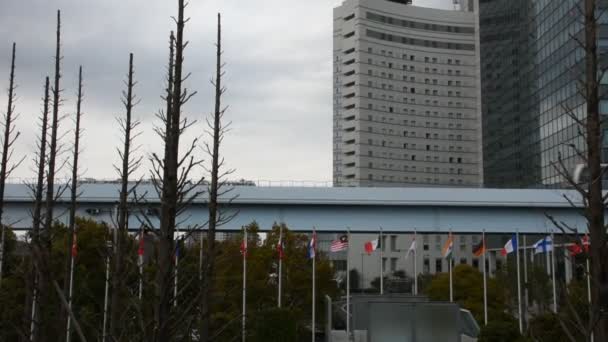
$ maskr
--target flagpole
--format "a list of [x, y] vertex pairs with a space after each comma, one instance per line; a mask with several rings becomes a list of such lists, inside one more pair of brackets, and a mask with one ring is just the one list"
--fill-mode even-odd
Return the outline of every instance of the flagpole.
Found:
[[379, 236], [380, 254], [379, 252], [380, 258], [379, 262], [380, 264], [380, 295], [383, 295], [383, 265], [383, 251], [385, 247], [382, 239], [383, 235], [382, 227], [380, 227], [380, 238]]
[[71, 317], [70, 313], [72, 305], [73, 282], [74, 270], [74, 259], [73, 252], [71, 252], [70, 273], [70, 280], [68, 296], [68, 316], [67, 320], [66, 337], [66, 342], [69, 342], [71, 337]]
[[[550, 257], [549, 252], [547, 249], [547, 243], [546, 238], [545, 236], [544, 241], [543, 250], [545, 254], [546, 263], [546, 267], [547, 275], [549, 276], [551, 275], [550, 262]], [[552, 242], [551, 242], [552, 244], [554, 243]]]
[[527, 255], [528, 251], [527, 244], [527, 239], [525, 233], [522, 238], [523, 238], [523, 255], [524, 277], [524, 305], [523, 303], [524, 312], [527, 312], [528, 298], [529, 298], [528, 291], [528, 280]]
[[[174, 282], [174, 297], [173, 306], [177, 308], [178, 301], [177, 303], [178, 289], [178, 277], [179, 257], [179, 245], [177, 245], [175, 251], [175, 261]], [[176, 240], [176, 243], [179, 244], [179, 240]]]
[[450, 302], [453, 302], [453, 285], [452, 266], [452, 261], [451, 257], [446, 261], [448, 261], [449, 279], [449, 283], [450, 289], [449, 287], [450, 293], [449, 292], [450, 297]]
[[[281, 308], [282, 293], [282, 256], [283, 255], [279, 254], [278, 275], [278, 308]], [[283, 244], [282, 243], [282, 230], [283, 226], [281, 223], [280, 228], [279, 245]], [[279, 252], [282, 253], [282, 252], [283, 251]]]
[[[142, 299], [143, 291], [143, 252], [140, 247], [138, 250], [138, 258], [139, 263], [138, 267], [139, 273], [139, 282], [138, 295], [138, 299], [141, 300]], [[144, 231], [143, 228], [140, 234], [140, 246], [141, 246], [145, 243], [144, 238]]]
[[314, 251], [312, 254], [312, 326], [311, 330], [312, 334], [312, 342], [315, 342], [316, 320], [316, 238], [315, 229], [313, 226], [313, 234], [314, 244], [310, 247], [312, 247]]
[[346, 290], [347, 288], [346, 297], [346, 305], [347, 315], [346, 319], [347, 335], [347, 341], [351, 342], [350, 333], [350, 281], [349, 262], [350, 240], [350, 229], [348, 226], [347, 231], [347, 244], [348, 242], [346, 253]]
[[[107, 241], [106, 244], [108, 253], [106, 257], [106, 266], [105, 279], [104, 302], [103, 316], [102, 335], [102, 342], [106, 341], [107, 314], [108, 308], [109, 283], [110, 259], [110, 253], [112, 245], [110, 241]], [[141, 298], [141, 278], [140, 280], [140, 300]]]
[[556, 289], [555, 268], [555, 255], [556, 245], [554, 239], [554, 233], [552, 228], [551, 231], [551, 258], [552, 278], [553, 300], [553, 309], [554, 313], [557, 313], [557, 304]]
[[199, 260], [199, 270], [198, 274], [199, 278], [199, 282], [202, 282], [203, 276], [203, 257], [204, 237], [204, 232], [205, 231], [201, 230], [200, 237], [200, 241]]
[[517, 276], [517, 280], [518, 302], [518, 317], [519, 329], [520, 333], [523, 333], [522, 311], [521, 300], [520, 266], [519, 255], [519, 233], [517, 229], [516, 233], [515, 252], [516, 260]]
[[244, 342], [246, 341], [246, 337], [245, 333], [246, 329], [246, 265], [247, 243], [247, 229], [245, 226], [244, 231], [244, 241], [243, 241], [245, 248], [243, 253], [243, 278], [242, 301], [242, 341]]
[[38, 277], [36, 273], [34, 276], [34, 286], [33, 293], [32, 306], [32, 310], [30, 326], [30, 332], [29, 339], [30, 341], [34, 341], [34, 333], [36, 321], [37, 296]]
[[[452, 246], [451, 247], [451, 251], [448, 260], [449, 280], [450, 302], [453, 302], [453, 282], [452, 267], [453, 247], [453, 239], [451, 242]], [[453, 238], [452, 237], [451, 229], [449, 235], [448, 239], [449, 239]]]
[[[591, 306], [592, 300], [591, 293], [591, 289], [590, 270], [590, 263], [589, 258], [588, 256], [586, 261], [587, 275], [587, 289], [588, 301], [590, 308]], [[590, 341], [593, 342], [594, 342], [594, 336], [593, 331], [591, 332]], [[583, 244], [583, 248], [584, 250], [584, 246]]]
[[414, 235], [414, 240], [416, 243], [414, 250], [414, 275], [414, 295], [418, 295], [418, 286], [417, 259], [417, 241], [416, 241], [417, 235], [416, 229], [415, 228]]
[[483, 252], [482, 256], [483, 272], [483, 282], [484, 316], [484, 322], [486, 326], [488, 323], [487, 296], [487, 284], [486, 257], [485, 230], [484, 228], [482, 231], [482, 244]]

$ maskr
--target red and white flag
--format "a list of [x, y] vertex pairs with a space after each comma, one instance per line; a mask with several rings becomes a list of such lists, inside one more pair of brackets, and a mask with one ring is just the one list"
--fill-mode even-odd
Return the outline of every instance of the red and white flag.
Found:
[[242, 243], [241, 241], [240, 250], [242, 256], [247, 257], [248, 250], [247, 249], [247, 241], [245, 237], [244, 236]]
[[377, 250], [380, 246], [380, 241], [378, 238], [370, 241], [367, 241], [364, 245], [365, 252], [369, 255], [371, 255], [373, 251]]
[[77, 255], [77, 235], [75, 231], [74, 230], [73, 237], [73, 242], [71, 248], [71, 253], [72, 257], [76, 257]]
[[285, 255], [284, 252], [284, 245], [282, 239], [283, 238], [280, 238], [277, 244], [276, 249], [278, 253], [279, 259], [282, 260], [283, 260]]
[[580, 240], [580, 241], [573, 244], [568, 247], [568, 249], [570, 252], [571, 256], [575, 256], [584, 252], [588, 253], [590, 244], [588, 235], [584, 235]]
[[138, 254], [140, 265], [143, 264], [144, 250], [145, 241], [144, 238], [144, 232], [142, 231], [140, 235], [138, 250]]

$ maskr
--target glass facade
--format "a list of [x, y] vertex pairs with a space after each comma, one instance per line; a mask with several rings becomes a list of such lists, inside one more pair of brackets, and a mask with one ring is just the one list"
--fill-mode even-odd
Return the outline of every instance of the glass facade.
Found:
[[[577, 6], [578, 0], [480, 0], [480, 49], [481, 57], [484, 178], [486, 187], [562, 187], [568, 185], [559, 175], [555, 165], [561, 158], [569, 170], [573, 170], [580, 161], [573, 146], [584, 151], [584, 140], [571, 116], [573, 114], [580, 118], [584, 117], [585, 107], [577, 84], [584, 76], [584, 51], [573, 37], [582, 37], [582, 16]], [[600, 27], [600, 48], [608, 32]]]

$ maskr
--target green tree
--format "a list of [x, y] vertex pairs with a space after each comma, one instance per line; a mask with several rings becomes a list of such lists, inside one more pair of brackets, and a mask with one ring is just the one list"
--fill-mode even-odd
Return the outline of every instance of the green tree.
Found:
[[[242, 257], [240, 253], [241, 233], [218, 244], [217, 269], [214, 288], [214, 307], [212, 320], [213, 332], [223, 328], [227, 331], [221, 336], [220, 341], [227, 341], [240, 334], [240, 316], [242, 308]], [[278, 253], [276, 247], [279, 236], [279, 226], [275, 225], [262, 242], [257, 223], [253, 223], [247, 227], [249, 234], [247, 265], [247, 302], [248, 318], [254, 318], [268, 310], [276, 308], [278, 291], [277, 282]], [[283, 239], [285, 255], [283, 262], [282, 301], [284, 310], [290, 311], [291, 318], [295, 320], [299, 331], [310, 324], [312, 296], [312, 265], [306, 254], [307, 235], [290, 232], [287, 227], [283, 227]], [[317, 294], [316, 301], [318, 326], [324, 319], [324, 294], [333, 297], [337, 294], [336, 284], [333, 280], [334, 272], [328, 260], [322, 253], [318, 253], [316, 260], [316, 276]], [[248, 335], [255, 336], [257, 327], [251, 324], [248, 328]]]
[[521, 336], [519, 332], [518, 323], [512, 316], [504, 314], [498, 318], [491, 321], [486, 326], [482, 327], [478, 340], [480, 342], [524, 342], [528, 340]]
[[0, 290], [0, 341], [13, 341], [19, 339], [19, 334], [17, 330], [21, 327], [20, 321], [22, 316], [25, 293], [24, 271], [23, 267], [24, 263], [22, 258], [17, 255], [18, 243], [16, 236], [9, 228], [5, 227], [5, 248], [4, 271], [2, 283]]
[[[536, 341], [541, 342], [570, 342], [567, 336], [562, 329], [556, 315], [552, 313], [546, 313], [534, 317], [530, 320], [527, 334]], [[581, 339], [582, 342], [585, 339]]]
[[[484, 321], [483, 300], [483, 274], [476, 269], [468, 265], [457, 265], [453, 270], [453, 290], [454, 300], [462, 307], [471, 311], [478, 323]], [[506, 308], [505, 295], [505, 290], [496, 279], [488, 278], [487, 283], [488, 307], [488, 316], [489, 320], [493, 320], [503, 316], [502, 314]], [[423, 293], [427, 295], [431, 300], [442, 301], [449, 301], [449, 273], [441, 273], [434, 276], [428, 285], [423, 288]]]
[[253, 331], [250, 340], [254, 342], [265, 342], [269, 341], [284, 342], [298, 341], [298, 329], [297, 320], [291, 309], [283, 309], [273, 308], [262, 311], [253, 318]]

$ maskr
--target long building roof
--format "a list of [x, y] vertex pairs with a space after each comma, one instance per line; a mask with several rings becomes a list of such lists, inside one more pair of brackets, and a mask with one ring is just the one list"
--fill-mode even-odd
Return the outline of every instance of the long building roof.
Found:
[[[566, 197], [581, 207], [580, 195], [573, 190], [519, 189], [448, 188], [423, 188], [419, 187], [405, 188], [304, 187], [278, 187], [234, 186], [231, 191], [222, 196], [223, 203], [231, 199], [235, 203], [243, 204], [322, 205], [338, 205], [435, 206], [524, 207], [551, 208], [561, 208], [572, 207]], [[79, 186], [80, 194], [79, 203], [112, 203], [118, 201], [119, 183], [86, 183]], [[29, 187], [23, 184], [7, 184], [5, 192], [5, 200], [9, 202], [31, 202], [32, 196]], [[145, 199], [148, 203], [159, 202], [159, 198], [153, 186], [149, 182], [138, 186], [138, 195], [146, 194]], [[202, 204], [208, 202], [206, 193], [197, 198], [194, 203]], [[69, 192], [65, 191], [59, 199], [61, 201], [69, 201]], [[198, 190], [206, 190], [203, 186]]]

